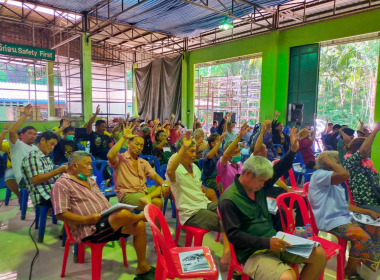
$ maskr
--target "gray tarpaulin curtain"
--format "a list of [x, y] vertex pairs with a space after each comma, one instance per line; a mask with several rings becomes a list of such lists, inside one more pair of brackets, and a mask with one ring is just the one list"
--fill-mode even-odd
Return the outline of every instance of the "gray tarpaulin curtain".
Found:
[[146, 114], [149, 114], [151, 119], [160, 118], [162, 124], [165, 118], [170, 119], [171, 112], [177, 116], [177, 119], [180, 118], [181, 97], [182, 85], [182, 55], [172, 58], [161, 58], [153, 61], [144, 67], [135, 69], [135, 75], [136, 83], [138, 114], [144, 118]]

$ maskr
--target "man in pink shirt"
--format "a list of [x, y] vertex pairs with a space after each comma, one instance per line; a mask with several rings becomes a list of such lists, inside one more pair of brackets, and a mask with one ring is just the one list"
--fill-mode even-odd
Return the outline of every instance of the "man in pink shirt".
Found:
[[300, 152], [304, 162], [306, 170], [307, 169], [317, 169], [316, 164], [316, 160], [314, 154], [312, 150], [312, 146], [314, 142], [316, 136], [315, 132], [311, 138], [310, 135], [311, 131], [310, 131], [305, 128], [299, 132], [299, 152]]
[[105, 196], [101, 193], [95, 181], [89, 178], [92, 173], [92, 165], [91, 154], [84, 151], [77, 151], [70, 155], [68, 163], [68, 170], [67, 174], [63, 174], [54, 184], [51, 194], [51, 199], [56, 217], [70, 225], [70, 233], [76, 242], [85, 242], [100, 243], [119, 240], [122, 237], [127, 237], [133, 234], [133, 244], [135, 248], [137, 257], [137, 267], [136, 271], [137, 275], [136, 280], [154, 280], [155, 274], [155, 268], [149, 266], [146, 260], [146, 244], [145, 217], [143, 213], [136, 215], [125, 209], [118, 210], [108, 215], [102, 216], [101, 213], [111, 207]]
[[[138, 157], [142, 151], [144, 146], [144, 140], [142, 137], [132, 134], [134, 127], [128, 124], [123, 132], [123, 137], [112, 147], [107, 156], [110, 166], [114, 171], [113, 175], [115, 187], [114, 189], [120, 202], [137, 206], [139, 210], [143, 210], [146, 204], [153, 204], [162, 209], [163, 204], [161, 198], [163, 192], [165, 197], [169, 192], [169, 184], [158, 175], [146, 160]], [[147, 188], [147, 177], [155, 182], [159, 185]], [[125, 153], [121, 154], [119, 152], [125, 141], [127, 141], [128, 149]]]
[[224, 153], [217, 163], [218, 174], [220, 177], [223, 188], [224, 189], [228, 188], [233, 182], [236, 174], [241, 174], [243, 163], [242, 165], [241, 158], [241, 153], [239, 143], [244, 137], [250, 128], [245, 122], [241, 128], [240, 132], [237, 136], [234, 141], [230, 141], [224, 144]]

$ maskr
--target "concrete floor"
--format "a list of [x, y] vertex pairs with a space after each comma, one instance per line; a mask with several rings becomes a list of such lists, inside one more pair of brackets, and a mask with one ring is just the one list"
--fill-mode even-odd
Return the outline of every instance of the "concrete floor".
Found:
[[[36, 252], [35, 247], [28, 233], [30, 226], [34, 219], [34, 212], [31, 206], [24, 221], [20, 221], [20, 213], [17, 199], [12, 199], [9, 206], [0, 206], [0, 280], [23, 279], [29, 279], [30, 264]], [[63, 253], [61, 242], [58, 238], [62, 227], [62, 223], [58, 221], [58, 225], [53, 225], [50, 218], [48, 219], [45, 233], [44, 244], [38, 244], [39, 252], [38, 258], [34, 265], [33, 270], [32, 279], [41, 280], [47, 280], [60, 279], [60, 273], [62, 265]], [[103, 252], [102, 273], [102, 279], [113, 280], [119, 279], [128, 280], [133, 280], [135, 276], [136, 265], [136, 255], [133, 247], [131, 244], [131, 238], [128, 238], [127, 247], [127, 256], [129, 267], [125, 268], [122, 263], [122, 252], [118, 241], [113, 248], [111, 242], [105, 247]], [[69, 255], [65, 279], [82, 280], [86, 280], [91, 279], [91, 270], [90, 251], [88, 248], [86, 252], [85, 262], [82, 264], [73, 263], [73, 255], [71, 250]], [[205, 235], [203, 245], [207, 245], [212, 251], [217, 264], [222, 254], [223, 245], [214, 241], [216, 234], [210, 233]], [[156, 261], [156, 254], [150, 227], [147, 225], [148, 240], [147, 249], [147, 254], [148, 262], [155, 267]], [[326, 269], [324, 279], [328, 280], [335, 279], [335, 271], [336, 263], [335, 258], [329, 261]], [[166, 213], [166, 217], [174, 237], [175, 223], [175, 219], [171, 218], [170, 208]], [[185, 232], [181, 233], [180, 244], [183, 245], [185, 241]], [[227, 280], [227, 272], [222, 272], [219, 279]], [[36, 241], [38, 232], [33, 227], [31, 231]], [[116, 203], [116, 198], [111, 198], [111, 204]]]

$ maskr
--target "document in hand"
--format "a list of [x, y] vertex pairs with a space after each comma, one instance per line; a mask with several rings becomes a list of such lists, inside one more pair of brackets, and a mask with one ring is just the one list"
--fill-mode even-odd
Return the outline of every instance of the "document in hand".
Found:
[[376, 220], [374, 220], [371, 216], [363, 214], [350, 212], [351, 216], [353, 217], [355, 221], [364, 224], [366, 224], [375, 226], [380, 227], [380, 218]]
[[121, 203], [117, 203], [109, 208], [103, 212], [101, 214], [102, 217], [110, 214], [118, 210], [123, 209], [132, 210], [136, 208], [137, 208], [137, 206], [126, 204]]
[[284, 240], [292, 245], [292, 247], [286, 247], [286, 251], [295, 255], [298, 255], [305, 258], [309, 258], [310, 254], [311, 254], [314, 247], [320, 246], [320, 243], [314, 241], [299, 237], [279, 231], [278, 233], [273, 237], [281, 239], [284, 237], [283, 241]]
[[211, 266], [208, 261], [205, 255], [205, 252], [201, 249], [197, 250], [196, 250], [188, 252], [179, 253], [179, 257], [183, 273], [184, 272], [185, 273], [189, 272], [207, 270], [211, 270]]

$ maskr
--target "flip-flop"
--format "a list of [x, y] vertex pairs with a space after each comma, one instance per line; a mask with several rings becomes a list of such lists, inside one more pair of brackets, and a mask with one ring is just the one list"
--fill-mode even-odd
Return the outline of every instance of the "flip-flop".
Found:
[[344, 279], [353, 280], [366, 280], [362, 278], [361, 278], [359, 274], [357, 273], [355, 273], [351, 275]]
[[141, 274], [137, 274], [135, 278], [133, 279], [136, 280], [154, 280], [155, 278], [155, 269], [156, 271], [155, 267], [151, 267], [151, 268], [148, 272]]

